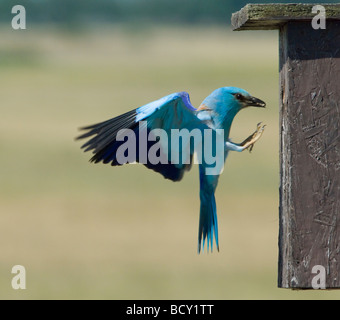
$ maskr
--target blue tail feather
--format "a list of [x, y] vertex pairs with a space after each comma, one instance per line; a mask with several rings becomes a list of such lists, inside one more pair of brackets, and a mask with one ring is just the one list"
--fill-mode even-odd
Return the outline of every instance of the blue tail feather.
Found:
[[209, 253], [209, 246], [212, 253], [213, 249], [213, 245], [214, 237], [216, 243], [217, 249], [219, 252], [218, 229], [217, 214], [216, 209], [216, 205], [214, 193], [205, 196], [206, 200], [201, 199], [200, 216], [199, 228], [198, 249], [198, 253], [204, 250], [205, 245], [205, 241], [207, 241], [207, 250]]
[[215, 237], [216, 247], [219, 252], [218, 230], [218, 226], [216, 204], [215, 197], [214, 193], [217, 185], [218, 176], [209, 176], [205, 175], [205, 171], [204, 166], [200, 165], [200, 201], [201, 199], [200, 212], [199, 230], [198, 241], [198, 253], [204, 250], [205, 242], [207, 240], [207, 250], [209, 253], [209, 246], [211, 251], [213, 251], [213, 243]]

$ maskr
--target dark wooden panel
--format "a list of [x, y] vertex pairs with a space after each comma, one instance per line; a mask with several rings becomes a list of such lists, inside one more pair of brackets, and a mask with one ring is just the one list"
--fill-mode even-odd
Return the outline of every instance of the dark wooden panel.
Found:
[[281, 127], [281, 156], [280, 219], [279, 250], [279, 286], [286, 288], [312, 288], [312, 268], [316, 265], [325, 266], [327, 274], [326, 281], [327, 288], [340, 288], [340, 282], [340, 21], [327, 21], [327, 30], [313, 30], [309, 22], [288, 22], [280, 31], [280, 71], [281, 105], [280, 117]]

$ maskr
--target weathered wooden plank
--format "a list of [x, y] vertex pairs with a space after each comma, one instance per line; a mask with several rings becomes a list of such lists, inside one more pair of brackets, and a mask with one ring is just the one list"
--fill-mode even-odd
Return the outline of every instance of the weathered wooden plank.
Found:
[[[312, 12], [312, 8], [317, 4], [248, 4], [247, 6], [232, 15], [231, 24], [232, 22], [232, 29], [236, 31], [245, 30], [271, 30], [278, 29], [289, 21], [310, 21], [316, 16]], [[321, 4], [326, 8], [327, 20], [340, 19], [340, 4]]]
[[298, 22], [290, 21], [280, 30], [280, 76], [281, 98], [280, 116], [281, 130], [281, 148], [280, 221], [279, 244], [279, 287], [307, 289], [312, 287], [312, 279], [316, 276], [312, 272], [313, 266], [320, 265], [326, 269], [326, 285], [327, 289], [340, 288], [340, 21], [327, 21], [327, 30], [313, 30], [309, 22]]

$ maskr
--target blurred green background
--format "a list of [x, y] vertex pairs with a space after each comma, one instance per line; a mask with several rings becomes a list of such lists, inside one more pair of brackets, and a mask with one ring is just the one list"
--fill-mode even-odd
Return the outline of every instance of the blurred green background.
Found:
[[[163, 1], [164, 22], [151, 15], [155, 1], [130, 1], [131, 15], [125, 12], [116, 23], [108, 23], [109, 12], [102, 16], [86, 1], [74, 1], [85, 14], [72, 16], [78, 10], [56, 7], [56, 1], [27, 1], [27, 31], [13, 31], [10, 26], [11, 14], [4, 9], [12, 1], [4, 1], [0, 7], [0, 79], [1, 87], [0, 150], [0, 299], [324, 299], [340, 299], [340, 292], [292, 291], [277, 288], [279, 155], [278, 89], [278, 32], [231, 32], [228, 24], [232, 10], [242, 8], [243, 1], [211, 1], [217, 6], [206, 10], [206, 14], [190, 19], [178, 14], [175, 19], [167, 10], [172, 7], [169, 1]], [[116, 167], [88, 162], [90, 155], [82, 153], [79, 142], [74, 141], [78, 127], [107, 119], [173, 92], [187, 90], [195, 107], [214, 89], [228, 85], [241, 87], [267, 102], [267, 109], [248, 109], [237, 115], [230, 134], [234, 141], [241, 141], [253, 132], [258, 122], [263, 121], [267, 126], [264, 136], [256, 145], [252, 153], [231, 153], [216, 194], [219, 220], [220, 253], [197, 255], [197, 237], [199, 210], [198, 168], [194, 167], [181, 183], [173, 183], [139, 165]], [[17, 264], [25, 266], [27, 273], [27, 290], [17, 292], [11, 288], [11, 267]], [[122, 3], [102, 0], [108, 6]], [[225, 8], [222, 20], [218, 8]], [[188, 1], [194, 9], [196, 1]]]

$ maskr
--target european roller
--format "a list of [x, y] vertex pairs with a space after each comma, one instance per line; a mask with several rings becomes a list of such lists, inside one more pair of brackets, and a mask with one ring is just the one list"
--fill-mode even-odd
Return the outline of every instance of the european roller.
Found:
[[[213, 250], [213, 239], [215, 239], [217, 249], [219, 252], [218, 228], [215, 193], [219, 178], [229, 151], [241, 152], [247, 149], [251, 151], [255, 143], [261, 136], [266, 126], [259, 123], [255, 131], [241, 143], [234, 143], [229, 138], [230, 129], [234, 118], [239, 111], [248, 107], [258, 107], [263, 108], [267, 105], [261, 100], [252, 96], [245, 90], [234, 87], [223, 87], [214, 91], [196, 108], [191, 104], [188, 92], [174, 93], [106, 121], [81, 128], [85, 133], [76, 139], [90, 138], [82, 147], [87, 151], [93, 150], [93, 156], [90, 161], [96, 163], [100, 162], [109, 163], [113, 166], [136, 162], [142, 163], [148, 168], [160, 173], [164, 178], [174, 181], [181, 181], [185, 171], [189, 171], [194, 160], [193, 154], [200, 154], [199, 169], [200, 199], [200, 213], [198, 233], [198, 254], [204, 247], [206, 242], [208, 252]], [[211, 155], [215, 155], [222, 150], [222, 167], [211, 162], [206, 155], [208, 148]], [[185, 139], [180, 135], [182, 139], [178, 138], [178, 133], [189, 132], [189, 138]], [[176, 140], [173, 133], [177, 134]]]

